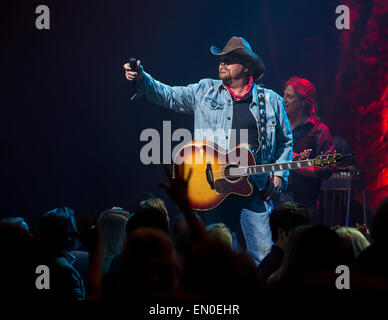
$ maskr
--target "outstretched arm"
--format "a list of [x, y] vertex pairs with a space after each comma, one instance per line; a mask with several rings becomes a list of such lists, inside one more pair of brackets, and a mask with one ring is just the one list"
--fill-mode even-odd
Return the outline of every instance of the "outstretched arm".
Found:
[[199, 88], [200, 84], [198, 83], [185, 86], [170, 86], [162, 83], [152, 78], [149, 74], [145, 72], [141, 63], [138, 59], [136, 70], [132, 70], [129, 64], [124, 64], [125, 74], [126, 78], [131, 81], [136, 81], [137, 90], [139, 94], [145, 94], [149, 100], [157, 104], [178, 112], [187, 113], [193, 113], [195, 102], [195, 97]]

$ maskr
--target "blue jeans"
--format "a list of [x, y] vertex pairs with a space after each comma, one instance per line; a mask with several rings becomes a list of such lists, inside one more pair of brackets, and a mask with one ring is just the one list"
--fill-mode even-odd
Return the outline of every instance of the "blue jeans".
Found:
[[259, 265], [266, 255], [270, 252], [272, 245], [272, 239], [271, 232], [269, 224], [269, 218], [271, 207], [267, 202], [263, 202], [264, 208], [265, 209], [261, 209], [253, 211], [242, 207], [240, 218], [241, 227], [243, 234], [245, 240], [246, 248], [248, 252], [254, 261], [256, 265]]
[[272, 209], [272, 203], [264, 202], [262, 193], [255, 188], [253, 194], [248, 197], [243, 197], [235, 195], [231, 195], [226, 199], [215, 209], [204, 213], [203, 216], [206, 224], [217, 223], [223, 222], [231, 231], [234, 237], [234, 249], [237, 249], [237, 240], [239, 245], [249, 253], [257, 266], [270, 251], [272, 246], [272, 237], [269, 222], [269, 216]]

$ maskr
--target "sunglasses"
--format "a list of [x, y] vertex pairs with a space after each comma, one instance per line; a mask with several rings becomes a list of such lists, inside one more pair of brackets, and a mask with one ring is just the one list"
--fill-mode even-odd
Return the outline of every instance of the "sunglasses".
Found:
[[233, 64], [240, 64], [244, 65], [245, 61], [242, 59], [238, 57], [232, 56], [224, 55], [220, 57], [220, 63], [224, 63], [228, 65]]

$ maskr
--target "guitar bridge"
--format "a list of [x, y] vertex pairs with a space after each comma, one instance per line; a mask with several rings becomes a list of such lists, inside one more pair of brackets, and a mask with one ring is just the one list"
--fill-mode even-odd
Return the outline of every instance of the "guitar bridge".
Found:
[[210, 162], [207, 163], [206, 172], [206, 177], [207, 181], [209, 184], [211, 188], [212, 189], [214, 190], [215, 189], [214, 180], [211, 164]]

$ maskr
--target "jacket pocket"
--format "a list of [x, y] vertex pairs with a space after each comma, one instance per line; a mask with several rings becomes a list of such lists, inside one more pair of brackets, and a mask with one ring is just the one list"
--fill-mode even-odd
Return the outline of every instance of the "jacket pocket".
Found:
[[202, 115], [205, 120], [206, 118], [206, 128], [210, 128], [214, 130], [218, 128], [222, 128], [222, 115], [224, 111], [224, 104], [220, 103], [213, 99], [209, 97], [205, 97], [203, 100], [202, 111]]
[[205, 108], [206, 107], [212, 110], [221, 109], [225, 108], [224, 107], [224, 103], [220, 103], [218, 102], [214, 99], [209, 97], [205, 97], [203, 101], [204, 101]]

